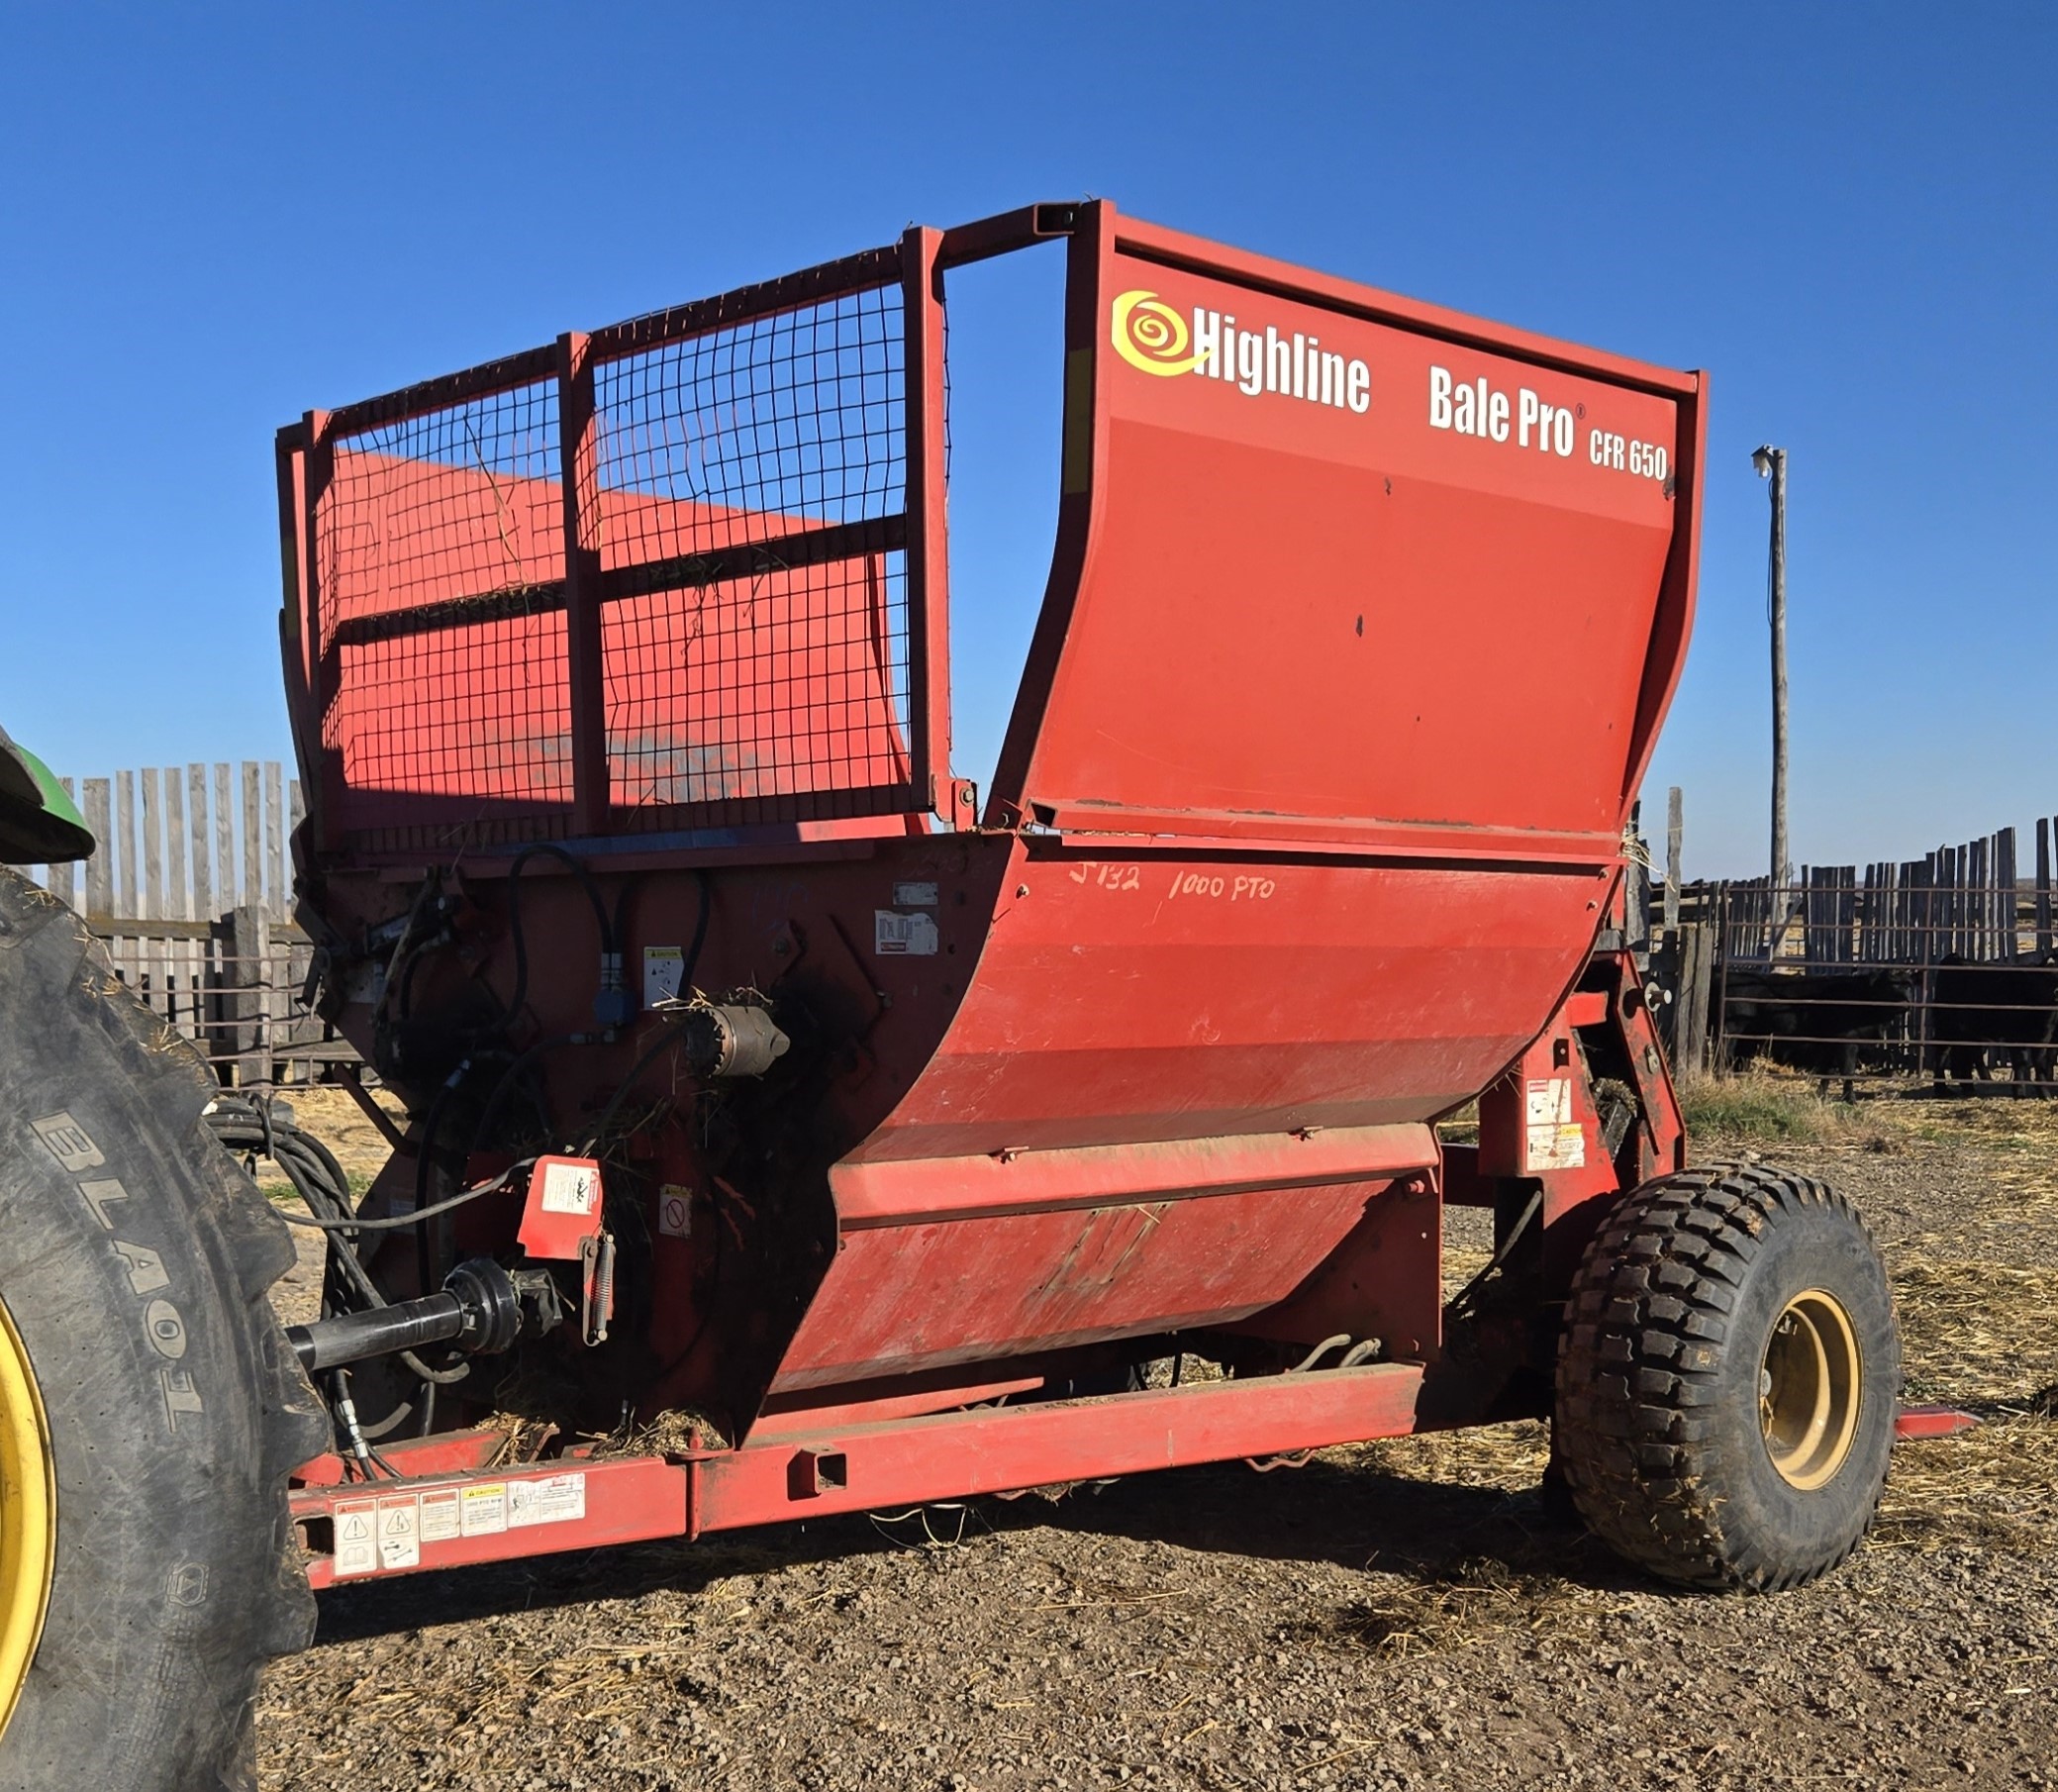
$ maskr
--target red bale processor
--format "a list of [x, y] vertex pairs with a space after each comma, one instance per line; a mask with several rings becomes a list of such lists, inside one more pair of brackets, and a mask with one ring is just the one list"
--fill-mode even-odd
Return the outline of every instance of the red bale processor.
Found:
[[[315, 1585], [1528, 1417], [1554, 1417], [1555, 1466], [1588, 1524], [1639, 1564], [1693, 1585], [1774, 1588], [1834, 1565], [1870, 1523], [1895, 1433], [1899, 1352], [1881, 1260], [1849, 1206], [1818, 1184], [1752, 1166], [1687, 1169], [1680, 1114], [1623, 926], [1624, 823], [1681, 667], [1693, 615], [1704, 380], [1522, 333], [1128, 220], [1102, 203], [1034, 206], [553, 344], [298, 423], [278, 437], [288, 697], [309, 805], [296, 855], [320, 1006], [408, 1104], [406, 1135], [361, 1206], [308, 1153], [297, 1176], [331, 1238], [325, 1316], [290, 1335], [335, 1427], [290, 1497]], [[1050, 576], [990, 790], [953, 776], [949, 720], [945, 295], [951, 269], [1051, 241], [1066, 257], [1060, 505]], [[1452, 1204], [1493, 1210], [1493, 1261], [1447, 1303], [1441, 1216]], [[1478, 1101], [1478, 1144], [1445, 1144], [1434, 1123]]]

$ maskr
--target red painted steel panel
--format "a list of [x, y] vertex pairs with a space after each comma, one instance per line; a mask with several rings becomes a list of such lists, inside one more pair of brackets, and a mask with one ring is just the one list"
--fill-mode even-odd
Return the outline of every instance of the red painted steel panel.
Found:
[[960, 1158], [845, 1162], [830, 1171], [840, 1226], [845, 1230], [1143, 1201], [1361, 1181], [1430, 1165], [1436, 1160], [1437, 1141], [1425, 1125], [1305, 1129], [1299, 1132], [1062, 1150], [1005, 1151]]
[[1033, 836], [1019, 845], [1002, 884], [976, 974], [934, 1055], [904, 1100], [853, 1154], [858, 1158], [945, 1155], [1426, 1121], [1470, 1098], [1520, 1050], [1576, 975], [1602, 909], [1607, 871], [1537, 873], [1520, 869], [1166, 855], [1155, 851], [1108, 861]]
[[773, 1389], [782, 1391], [1083, 1344], [1125, 1336], [1198, 1328], [1247, 1317], [1290, 1293], [1357, 1223], [1380, 1184], [1348, 1183], [1076, 1208], [1072, 1206], [844, 1232], [832, 1266], [784, 1359]]
[[[1591, 838], [1612, 850], [1623, 817], [1633, 719], [1678, 509], [1663, 477], [1612, 464], [1617, 441], [1678, 464], [1675, 401], [1120, 254], [1104, 272], [1097, 379], [1109, 426], [1086, 567], [1025, 789], [1026, 800], [1082, 826], [1121, 826], [1123, 810], [1146, 811], [1161, 831], [1204, 832], [1226, 818], [1463, 828], [1505, 838], [1544, 831]], [[1238, 380], [1219, 379], [1225, 331], [1236, 332]]]
[[1897, 1415], [1896, 1436], [1898, 1442], [1925, 1441], [1961, 1435], [1978, 1428], [1980, 1421], [1973, 1415], [1944, 1405], [1903, 1407]]
[[[323, 719], [323, 745], [339, 755], [344, 785], [331, 821], [342, 830], [404, 823], [418, 812], [412, 798], [491, 798], [528, 810], [572, 799], [572, 717], [562, 597], [562, 486], [554, 479], [495, 477], [473, 470], [339, 448], [336, 459], [349, 481], [348, 532], [332, 545], [325, 567], [323, 648], [337, 660], [337, 692]], [[883, 555], [874, 554], [613, 601], [598, 616], [610, 780], [617, 805], [678, 804], [905, 781], [909, 757], [892, 708]], [[675, 554], [706, 553], [819, 528], [821, 520], [733, 511], [605, 489], [591, 497], [601, 542], [652, 541]], [[550, 586], [502, 616], [435, 631], [333, 645], [338, 627], [397, 621], [509, 585]], [[389, 537], [409, 544], [404, 560], [381, 553]], [[776, 665], [777, 683], [755, 675]]]
[[[694, 1535], [776, 1521], [1033, 1487], [1053, 1482], [1266, 1455], [1413, 1432], [1421, 1370], [1412, 1365], [1388, 1364], [1125, 1394], [1109, 1398], [976, 1411], [816, 1433], [696, 1459], [693, 1501]], [[840, 1459], [844, 1485], [798, 1492], [794, 1459], [804, 1453]]]
[[[876, 1392], [852, 1401], [828, 1400], [818, 1405], [790, 1405], [792, 1399], [821, 1399], [820, 1394], [792, 1395], [774, 1399], [752, 1427], [749, 1438], [754, 1445], [771, 1440], [809, 1437], [828, 1428], [932, 1415], [1037, 1392], [1046, 1386], [1046, 1376], [1035, 1374], [995, 1381], [974, 1381], [910, 1393]], [[901, 1384], [888, 1383], [870, 1385], [889, 1388]]]

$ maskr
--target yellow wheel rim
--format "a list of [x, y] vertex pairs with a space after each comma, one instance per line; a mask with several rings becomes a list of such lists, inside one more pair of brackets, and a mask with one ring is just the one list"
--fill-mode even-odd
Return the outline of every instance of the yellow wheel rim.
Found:
[[1848, 1313], [1832, 1294], [1810, 1288], [1789, 1302], [1775, 1323], [1761, 1366], [1759, 1382], [1761, 1430], [1773, 1467], [1789, 1484], [1802, 1491], [1817, 1490], [1834, 1478], [1849, 1454], [1857, 1428], [1863, 1379], [1862, 1356]]
[[4, 1303], [0, 1303], [0, 1730], [4, 1730], [18, 1702], [43, 1630], [55, 1554], [55, 1488], [48, 1423], [29, 1357]]

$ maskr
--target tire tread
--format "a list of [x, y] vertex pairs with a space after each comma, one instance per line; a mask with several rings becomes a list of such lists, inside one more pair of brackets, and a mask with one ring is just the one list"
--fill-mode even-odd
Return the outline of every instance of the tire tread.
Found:
[[1714, 1424], [1701, 1416], [1723, 1392], [1718, 1371], [1739, 1295], [1769, 1235], [1782, 1219], [1809, 1211], [1832, 1213], [1871, 1243], [1851, 1204], [1821, 1182], [1756, 1164], [1720, 1163], [1660, 1178], [1627, 1195], [1592, 1239], [1575, 1280], [1558, 1348], [1556, 1450], [1577, 1505], [1591, 1530], [1629, 1561], [1673, 1582], [1711, 1589], [1769, 1591], [1800, 1584], [1833, 1568], [1854, 1549], [1878, 1511], [1878, 1489], [1856, 1536], [1830, 1559], [1787, 1561], [1732, 1523]]

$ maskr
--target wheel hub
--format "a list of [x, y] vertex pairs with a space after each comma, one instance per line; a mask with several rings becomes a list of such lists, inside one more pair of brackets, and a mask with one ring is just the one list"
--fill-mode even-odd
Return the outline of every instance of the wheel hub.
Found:
[[0, 1303], [0, 1731], [12, 1717], [43, 1632], [55, 1556], [55, 1488], [47, 1418], [26, 1349], [4, 1305]]
[[1802, 1491], [1817, 1490], [1833, 1479], [1848, 1457], [1857, 1429], [1863, 1374], [1862, 1355], [1849, 1315], [1837, 1299], [1822, 1289], [1809, 1289], [1793, 1297], [1775, 1321], [1758, 1376], [1761, 1432], [1774, 1468], [1789, 1484]]

